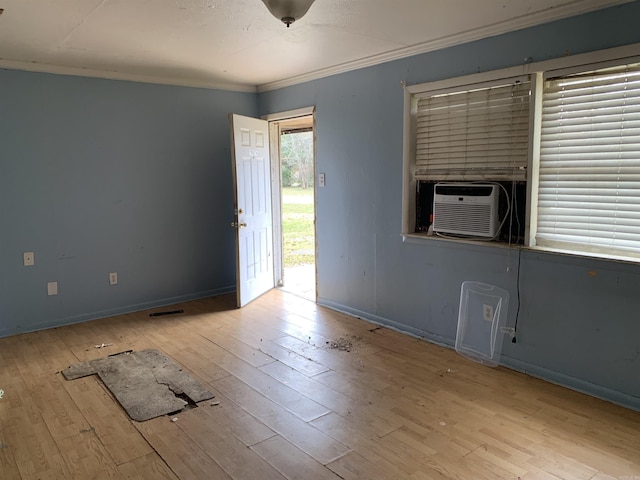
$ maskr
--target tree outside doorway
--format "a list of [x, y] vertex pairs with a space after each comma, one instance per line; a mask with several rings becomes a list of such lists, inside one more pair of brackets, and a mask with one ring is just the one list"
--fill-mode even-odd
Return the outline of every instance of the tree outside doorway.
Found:
[[282, 183], [284, 187], [296, 187], [304, 189], [313, 188], [314, 180], [314, 164], [313, 135], [312, 131], [295, 131], [288, 133], [284, 133], [281, 138]]
[[314, 220], [314, 162], [313, 131], [286, 132], [281, 135], [282, 195], [282, 217], [284, 273], [284, 289], [308, 298], [315, 300], [315, 243]]

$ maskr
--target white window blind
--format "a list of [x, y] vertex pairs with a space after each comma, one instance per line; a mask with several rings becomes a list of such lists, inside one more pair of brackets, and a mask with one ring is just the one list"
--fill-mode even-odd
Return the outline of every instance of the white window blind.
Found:
[[529, 129], [530, 85], [529, 79], [502, 85], [423, 97], [418, 100], [416, 119], [416, 163], [415, 178], [425, 180], [525, 180], [528, 155]]
[[540, 168], [536, 244], [581, 251], [634, 256], [640, 256], [640, 65], [546, 80], [543, 99]]

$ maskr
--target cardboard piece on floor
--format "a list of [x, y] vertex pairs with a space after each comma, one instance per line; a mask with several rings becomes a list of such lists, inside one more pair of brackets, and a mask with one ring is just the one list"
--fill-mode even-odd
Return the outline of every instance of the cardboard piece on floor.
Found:
[[155, 349], [125, 352], [100, 359], [73, 365], [61, 372], [68, 381], [90, 375], [97, 374], [133, 420], [142, 421], [182, 410], [189, 402], [175, 395], [186, 396], [195, 403], [213, 398], [213, 394], [207, 390], [171, 359]]

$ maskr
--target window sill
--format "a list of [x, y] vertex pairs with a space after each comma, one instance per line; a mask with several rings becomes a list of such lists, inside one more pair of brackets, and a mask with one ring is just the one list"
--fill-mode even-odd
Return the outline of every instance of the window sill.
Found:
[[404, 243], [415, 244], [423, 244], [431, 242], [441, 242], [446, 245], [463, 244], [477, 246], [499, 248], [523, 248], [523, 245], [511, 244], [505, 242], [493, 241], [486, 241], [463, 238], [449, 238], [419, 233], [402, 233], [402, 239]]
[[580, 251], [559, 248], [547, 246], [527, 246], [526, 249], [533, 252], [543, 252], [568, 257], [588, 259], [592, 260], [625, 264], [637, 266], [640, 262], [640, 258], [620, 255], [615, 255], [599, 253]]
[[493, 241], [483, 241], [461, 238], [447, 238], [424, 234], [416, 233], [407, 234], [405, 232], [402, 236], [403, 242], [409, 244], [420, 244], [424, 245], [433, 242], [437, 242], [444, 246], [460, 245], [459, 244], [476, 247], [486, 247], [506, 249], [518, 249], [535, 253], [539, 253], [553, 255], [557, 255], [568, 258], [580, 259], [579, 258], [597, 261], [607, 262], [637, 266], [640, 264], [640, 258], [617, 255], [605, 255], [601, 253], [596, 253], [564, 249], [546, 246], [529, 246]]

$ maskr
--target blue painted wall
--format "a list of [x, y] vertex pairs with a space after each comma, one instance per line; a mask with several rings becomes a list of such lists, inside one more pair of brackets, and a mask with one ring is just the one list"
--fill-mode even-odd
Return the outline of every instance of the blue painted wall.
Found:
[[517, 343], [507, 342], [503, 349], [503, 362], [513, 367], [640, 410], [640, 266], [522, 250], [484, 246], [472, 246], [437, 240], [415, 244], [401, 241], [403, 105], [402, 81], [415, 84], [518, 65], [528, 58], [538, 61], [640, 42], [640, 2], [636, 2], [553, 23], [261, 94], [259, 98], [261, 115], [315, 104], [317, 125], [317, 170], [326, 174], [326, 187], [317, 190], [318, 293], [320, 303], [450, 345], [454, 344], [461, 283], [466, 280], [484, 281], [508, 289], [511, 294], [510, 325], [515, 324], [518, 269], [520, 276], [520, 306]]
[[[228, 223], [234, 218], [228, 116], [229, 112], [256, 116], [258, 95], [12, 71], [0, 70], [0, 336], [99, 317], [235, 289], [234, 234]], [[22, 266], [22, 252], [35, 251], [35, 267]], [[47, 296], [47, 282], [58, 281], [59, 296]], [[108, 272], [118, 272], [119, 285], [108, 286]]]

